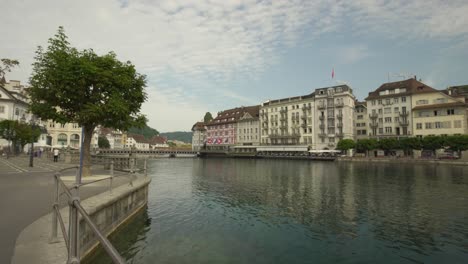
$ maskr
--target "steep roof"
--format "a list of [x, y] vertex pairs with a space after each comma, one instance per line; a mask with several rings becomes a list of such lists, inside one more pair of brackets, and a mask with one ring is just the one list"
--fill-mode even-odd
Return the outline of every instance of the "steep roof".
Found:
[[205, 129], [205, 123], [203, 122], [197, 122], [193, 125], [191, 130], [193, 131], [197, 130], [200, 131], [204, 131]]
[[136, 142], [141, 143], [149, 143], [149, 142], [143, 135], [137, 134], [128, 134], [127, 138], [133, 138]]
[[[376, 91], [370, 92], [368, 96], [365, 100], [376, 99], [399, 96], [416, 94], [427, 93], [434, 93], [439, 91], [413, 78], [402, 81], [386, 83], [382, 84]], [[390, 94], [380, 95], [381, 92], [389, 90], [394, 90], [397, 89], [405, 89], [405, 92], [397, 93]]]
[[207, 124], [205, 125], [210, 126], [212, 126], [222, 124], [234, 123], [238, 121], [246, 112], [250, 114], [253, 118], [258, 118], [259, 116], [260, 105], [254, 105], [256, 106], [239, 107], [222, 111], [218, 113], [217, 117]]
[[149, 142], [151, 145], [162, 144], [166, 144], [167, 142], [167, 138], [160, 136], [153, 136], [149, 141]]

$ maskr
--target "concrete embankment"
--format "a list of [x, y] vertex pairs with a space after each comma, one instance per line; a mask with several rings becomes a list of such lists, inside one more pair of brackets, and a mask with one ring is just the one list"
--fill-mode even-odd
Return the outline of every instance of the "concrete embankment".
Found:
[[[107, 191], [87, 199], [81, 202], [83, 207], [104, 235], [109, 235], [116, 230], [120, 226], [125, 223], [146, 206], [148, 198], [148, 186], [150, 182], [149, 178], [140, 176], [130, 184], [125, 184], [114, 189], [111, 193]], [[18, 264], [21, 263], [66, 263], [67, 259], [67, 250], [59, 226], [58, 237], [58, 242], [50, 244], [52, 213], [40, 218], [23, 230], [17, 239], [12, 263]], [[80, 219], [80, 247], [81, 259], [87, 256], [98, 244], [96, 238], [83, 219]], [[60, 210], [66, 229], [68, 227], [68, 206]]]

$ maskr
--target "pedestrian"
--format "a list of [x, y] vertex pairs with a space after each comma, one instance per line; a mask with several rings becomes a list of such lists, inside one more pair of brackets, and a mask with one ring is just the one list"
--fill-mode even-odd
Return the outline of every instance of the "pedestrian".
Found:
[[39, 158], [41, 158], [43, 152], [43, 148], [41, 147], [39, 150]]
[[58, 149], [54, 149], [54, 162], [58, 162], [59, 152], [59, 150]]

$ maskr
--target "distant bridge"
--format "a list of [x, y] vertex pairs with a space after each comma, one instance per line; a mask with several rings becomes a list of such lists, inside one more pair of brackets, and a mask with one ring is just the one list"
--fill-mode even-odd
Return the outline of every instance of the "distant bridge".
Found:
[[142, 150], [129, 150], [121, 149], [123, 150], [113, 149], [99, 149], [99, 154], [112, 155], [123, 155], [127, 156], [134, 155], [157, 156], [178, 157], [192, 157], [197, 155], [197, 152], [190, 149], [176, 148], [160, 148], [162, 149]]

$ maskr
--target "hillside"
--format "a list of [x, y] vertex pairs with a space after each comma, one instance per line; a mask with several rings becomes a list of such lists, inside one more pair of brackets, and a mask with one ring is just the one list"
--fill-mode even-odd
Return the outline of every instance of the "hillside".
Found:
[[178, 131], [176, 132], [172, 132], [162, 133], [159, 135], [165, 137], [169, 140], [176, 140], [188, 143], [191, 143], [192, 141], [192, 132], [186, 132]]
[[145, 125], [145, 127], [141, 128], [139, 128], [133, 127], [128, 130], [128, 133], [137, 134], [143, 135], [146, 139], [149, 139], [156, 135], [156, 136], [159, 135], [159, 132], [155, 129]]

